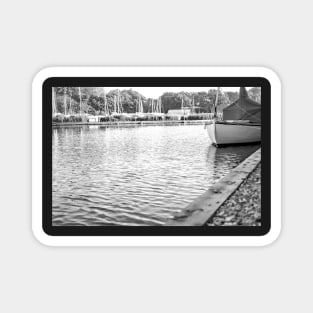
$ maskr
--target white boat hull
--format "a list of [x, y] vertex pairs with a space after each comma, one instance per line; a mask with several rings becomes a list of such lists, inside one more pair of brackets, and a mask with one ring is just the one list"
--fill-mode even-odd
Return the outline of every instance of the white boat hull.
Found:
[[246, 123], [224, 122], [214, 121], [211, 123], [206, 125], [206, 127], [209, 137], [213, 144], [217, 145], [222, 145], [241, 144], [259, 142], [261, 141], [261, 125], [257, 124], [257, 125]]

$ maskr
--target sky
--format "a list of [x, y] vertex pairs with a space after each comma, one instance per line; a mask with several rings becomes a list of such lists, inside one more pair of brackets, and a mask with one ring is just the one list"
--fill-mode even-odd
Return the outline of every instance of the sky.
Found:
[[[108, 92], [114, 89], [118, 89], [122, 90], [127, 89], [132, 89], [139, 92], [140, 93], [144, 96], [148, 98], [157, 98], [163, 94], [165, 92], [178, 92], [182, 91], [189, 92], [195, 92], [206, 91], [206, 92], [210, 89], [214, 89], [218, 87], [105, 87], [107, 93]], [[222, 87], [223, 92], [224, 91], [239, 91], [239, 87]], [[247, 89], [251, 88], [252, 87], [247, 87]]]

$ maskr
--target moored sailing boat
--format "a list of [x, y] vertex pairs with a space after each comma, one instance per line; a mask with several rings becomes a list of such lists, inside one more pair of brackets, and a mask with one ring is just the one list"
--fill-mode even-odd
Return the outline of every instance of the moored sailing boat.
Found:
[[145, 116], [145, 114], [143, 108], [143, 104], [142, 102], [141, 95], [139, 95], [138, 98], [136, 105], [136, 108], [135, 117], [137, 117], [141, 118]]
[[223, 120], [217, 120], [217, 114], [218, 90], [214, 107], [214, 119], [210, 122], [206, 124], [206, 127], [209, 137], [214, 145], [223, 145], [240, 144], [260, 142], [261, 140], [261, 104], [249, 98], [246, 90], [244, 87], [240, 87], [239, 99], [227, 107], [223, 111]]
[[113, 117], [117, 117], [117, 118], [122, 116], [123, 114], [123, 110], [122, 101], [119, 88], [118, 90], [117, 88], [117, 95], [114, 95], [113, 102], [113, 112], [111, 112], [111, 116]]

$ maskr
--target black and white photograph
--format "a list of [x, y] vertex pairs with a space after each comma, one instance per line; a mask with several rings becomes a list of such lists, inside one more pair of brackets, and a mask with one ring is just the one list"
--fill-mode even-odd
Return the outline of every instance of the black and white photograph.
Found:
[[312, 18], [312, 1], [167, 1], [53, 1], [31, 1], [2, 1], [1, 14], [1, 176], [1, 291], [0, 312], [63, 313], [188, 313], [195, 312], [230, 313], [313, 312], [310, 285], [313, 279], [312, 226], [312, 146], [311, 142], [313, 106], [310, 96], [313, 69]]
[[262, 88], [257, 86], [212, 87], [111, 87], [55, 86], [50, 89], [52, 122], [52, 226], [88, 227], [95, 226], [203, 226], [209, 229], [221, 226], [258, 227], [262, 226], [261, 199], [261, 114], [262, 100]]

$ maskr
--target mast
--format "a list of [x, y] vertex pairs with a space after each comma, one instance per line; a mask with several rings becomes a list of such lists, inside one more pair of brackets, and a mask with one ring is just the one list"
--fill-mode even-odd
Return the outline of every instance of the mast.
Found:
[[158, 101], [158, 112], [161, 113], [162, 113], [161, 106], [161, 96], [159, 96]]
[[194, 95], [193, 93], [192, 102], [192, 114], [194, 114]]
[[69, 108], [69, 113], [72, 115], [73, 114], [72, 109], [72, 101], [71, 92], [73, 92], [69, 90], [69, 101], [70, 99]]
[[114, 95], [114, 101], [113, 106], [114, 104], [113, 109], [114, 113], [118, 112], [116, 110], [116, 95]]
[[120, 99], [119, 92], [118, 90], [117, 103], [117, 111], [119, 115], [120, 113]]
[[138, 101], [138, 111], [136, 112], [140, 113], [143, 113], [143, 107], [141, 97], [139, 94]]
[[104, 96], [104, 107], [105, 115], [109, 114], [108, 113], [107, 103], [106, 94], [105, 88], [103, 86]]
[[248, 98], [248, 94], [246, 88], [244, 87], [240, 87], [239, 96], [239, 100], [241, 104], [244, 100], [244, 99]]
[[67, 115], [67, 99], [66, 94], [67, 90], [65, 86], [63, 89], [63, 98], [64, 110], [64, 114]]
[[55, 87], [52, 87], [52, 106], [53, 104], [52, 109], [52, 115], [53, 117], [56, 113], [56, 98]]
[[119, 91], [118, 89], [117, 96], [117, 113], [119, 114], [120, 113], [119, 102]]
[[239, 96], [241, 98], [248, 98], [248, 94], [246, 88], [244, 87], [240, 87]]
[[117, 113], [120, 114], [122, 113], [122, 105], [121, 100], [120, 91], [118, 88], [117, 101]]
[[214, 107], [214, 118], [217, 118], [217, 107], [219, 94], [220, 86], [219, 88], [218, 86], [217, 91]]
[[79, 92], [80, 104], [80, 116], [82, 113], [82, 100], [81, 91], [81, 87], [77, 87], [79, 88]]
[[119, 100], [120, 110], [120, 114], [123, 113], [122, 99], [120, 92], [119, 93]]

